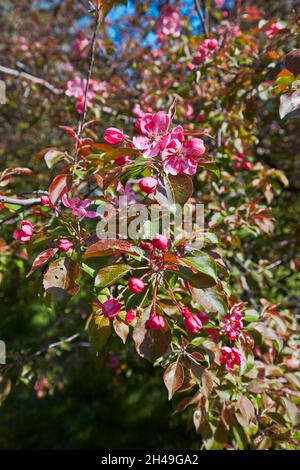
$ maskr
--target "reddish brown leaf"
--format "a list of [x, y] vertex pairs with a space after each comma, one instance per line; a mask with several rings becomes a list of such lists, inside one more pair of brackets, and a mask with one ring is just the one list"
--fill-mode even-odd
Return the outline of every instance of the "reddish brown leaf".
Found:
[[171, 400], [176, 391], [182, 386], [184, 379], [184, 371], [182, 366], [179, 362], [175, 362], [170, 365], [165, 372], [163, 378], [166, 387], [168, 391], [168, 399]]
[[60, 174], [62, 175], [57, 175], [53, 180], [49, 188], [49, 194], [52, 205], [56, 205], [59, 200], [60, 200], [62, 196], [70, 191], [72, 187], [73, 179], [71, 175], [67, 174]]
[[98, 257], [103, 256], [107, 256], [119, 252], [124, 253], [139, 254], [135, 250], [133, 244], [129, 242], [124, 240], [112, 239], [103, 239], [89, 246], [86, 251], [84, 255], [85, 258]]
[[28, 278], [32, 272], [39, 267], [47, 263], [54, 255], [58, 250], [57, 248], [50, 248], [40, 253], [33, 262], [32, 266], [28, 274], [27, 275]]
[[133, 338], [135, 345], [136, 350], [140, 356], [150, 361], [154, 361], [159, 358], [163, 356], [168, 350], [172, 339], [172, 335], [171, 331], [167, 325], [164, 329], [156, 330], [150, 330], [146, 328], [145, 324], [150, 315], [150, 309], [145, 309], [139, 319], [134, 329], [133, 334]]
[[129, 326], [123, 322], [118, 319], [119, 318], [114, 318], [113, 322], [113, 326], [116, 333], [121, 339], [123, 343], [124, 344], [125, 344], [129, 333]]
[[79, 290], [79, 286], [75, 283], [78, 277], [80, 272], [79, 264], [75, 262], [70, 259], [65, 258], [61, 258], [51, 263], [46, 272], [44, 276], [43, 283], [45, 290], [51, 294], [55, 299], [62, 300], [65, 296], [66, 293], [70, 296], [74, 296]]

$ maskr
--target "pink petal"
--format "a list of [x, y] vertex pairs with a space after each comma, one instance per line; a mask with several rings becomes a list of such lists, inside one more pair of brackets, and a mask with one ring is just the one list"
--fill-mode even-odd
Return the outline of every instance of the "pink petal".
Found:
[[150, 144], [150, 139], [149, 141], [148, 137], [143, 136], [139, 136], [137, 137], [133, 137], [132, 141], [135, 148], [141, 150], [147, 149], [148, 148]]
[[64, 203], [64, 206], [68, 208], [72, 208], [72, 206], [68, 200], [67, 196], [65, 193], [62, 197], [62, 200], [61, 198], [63, 205]]
[[165, 133], [168, 129], [170, 124], [170, 116], [164, 112], [162, 111], [161, 111], [154, 115], [152, 122], [148, 125], [149, 129], [151, 128], [152, 131], [159, 134]]

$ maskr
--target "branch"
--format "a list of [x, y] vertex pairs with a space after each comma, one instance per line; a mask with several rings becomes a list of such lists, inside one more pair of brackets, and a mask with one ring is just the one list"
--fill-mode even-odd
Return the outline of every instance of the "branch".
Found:
[[31, 75], [31, 74], [6, 67], [0, 65], [0, 72], [1, 72], [5, 74], [17, 77], [26, 79], [32, 82], [40, 85], [46, 88], [50, 91], [55, 94], [61, 94], [63, 91], [57, 88], [50, 83], [44, 79]]
[[80, 333], [76, 333], [71, 336], [63, 340], [55, 342], [41, 349], [32, 355], [32, 357], [35, 357], [40, 355], [46, 352], [50, 349], [52, 349], [67, 343], [69, 343], [71, 342], [80, 336]]
[[100, 3], [95, 9], [96, 15], [96, 19], [91, 45], [90, 57], [90, 61], [89, 68], [86, 81], [86, 85], [84, 95], [84, 103], [82, 116], [78, 128], [78, 136], [74, 158], [74, 169], [77, 164], [78, 158], [79, 148], [87, 113], [87, 104], [88, 102], [87, 97], [91, 78], [94, 64], [96, 47], [97, 33], [100, 23], [100, 17], [101, 19], [100, 10]]
[[202, 10], [199, 4], [199, 0], [194, 0], [195, 7], [197, 12], [200, 19], [200, 20], [205, 37], [208, 38], [208, 30], [204, 15], [203, 14]]
[[39, 198], [20, 199], [16, 198], [12, 198], [0, 195], [0, 202], [1, 202], [18, 205], [28, 206], [37, 204], [41, 204], [41, 199]]

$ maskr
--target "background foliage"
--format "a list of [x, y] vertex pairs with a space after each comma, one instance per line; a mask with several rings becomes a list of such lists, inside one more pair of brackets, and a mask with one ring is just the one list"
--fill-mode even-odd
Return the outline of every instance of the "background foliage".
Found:
[[[212, 173], [202, 168], [194, 179], [195, 200], [204, 202], [210, 230], [220, 238], [218, 249], [229, 271], [233, 299], [245, 301], [249, 308], [263, 316], [275, 335], [254, 336], [258, 346], [255, 355], [261, 380], [269, 386], [266, 390], [250, 392], [256, 411], [257, 424], [251, 419], [245, 424], [240, 417], [231, 437], [217, 437], [214, 421], [209, 432], [201, 431], [192, 406], [179, 413], [172, 413], [184, 395], [177, 394], [170, 403], [162, 386], [162, 370], [139, 358], [131, 344], [124, 345], [115, 334], [98, 357], [90, 346], [86, 323], [95, 297], [86, 278], [80, 279], [80, 292], [67, 302], [58, 302], [43, 293], [41, 269], [26, 279], [33, 260], [41, 250], [16, 243], [11, 235], [23, 216], [36, 218], [42, 226], [48, 222], [47, 211], [38, 204], [30, 207], [1, 202], [0, 337], [7, 344], [8, 362], [1, 370], [0, 447], [5, 448], [151, 448], [167, 449], [198, 448], [204, 443], [205, 448], [298, 448], [299, 364], [297, 330], [299, 314], [299, 175], [299, 119], [279, 119], [280, 97], [299, 87], [296, 76], [287, 71], [284, 61], [286, 54], [299, 46], [299, 1], [227, 2], [221, 7], [207, 1], [209, 36], [218, 40], [219, 47], [207, 60], [197, 63], [198, 46], [204, 42], [203, 27], [193, 1], [180, 1], [180, 35], [161, 35], [157, 19], [167, 1], [137, 2], [105, 4], [107, 15], [98, 32], [93, 79], [102, 84], [91, 100], [87, 118], [97, 121], [86, 130], [85, 136], [102, 143], [106, 127], [118, 127], [133, 136], [137, 106], [154, 111], [166, 110], [177, 100], [175, 121], [189, 131], [202, 130], [211, 136], [205, 142], [215, 162]], [[39, 197], [38, 191], [47, 190], [51, 181], [64, 167], [65, 161], [46, 165], [44, 157], [46, 147], [73, 154], [73, 142], [60, 126], [76, 127], [81, 116], [76, 98], [65, 93], [74, 77], [86, 78], [89, 67], [89, 50], [95, 20], [86, 1], [61, 1], [33, 2], [7, 0], [0, 5], [1, 50], [0, 73], [7, 86], [7, 103], [0, 107], [0, 147], [1, 169], [21, 167], [30, 168], [32, 174], [2, 175], [0, 193], [9, 197]], [[279, 20], [282, 28], [272, 36], [270, 26]], [[116, 165], [113, 161], [103, 168], [103, 173], [113, 171]], [[249, 434], [242, 432], [246, 425], [250, 426]], [[229, 422], [223, 414], [223, 428]], [[274, 410], [272, 401], [281, 400]]]

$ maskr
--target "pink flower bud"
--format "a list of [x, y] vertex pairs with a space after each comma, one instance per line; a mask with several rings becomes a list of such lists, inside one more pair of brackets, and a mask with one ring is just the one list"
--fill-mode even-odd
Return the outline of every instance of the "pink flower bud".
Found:
[[102, 311], [105, 317], [111, 318], [117, 316], [119, 313], [121, 309], [121, 303], [116, 299], [112, 298], [104, 302], [102, 306]]
[[201, 321], [203, 325], [206, 325], [209, 321], [209, 319], [207, 313], [204, 311], [199, 311], [197, 312], [197, 316]]
[[153, 246], [159, 250], [163, 251], [167, 251], [168, 246], [169, 242], [168, 238], [163, 235], [157, 234], [156, 234], [152, 240], [152, 242]]
[[252, 170], [252, 165], [250, 161], [246, 160], [245, 160], [243, 164], [244, 169], [248, 171]]
[[120, 143], [124, 138], [124, 133], [118, 129], [116, 128], [107, 128], [104, 134], [104, 140], [109, 143], [114, 145]]
[[18, 229], [14, 230], [13, 234], [13, 238], [16, 240], [18, 240], [24, 242], [29, 242], [33, 233], [33, 225], [27, 220], [23, 220], [21, 223], [21, 229]]
[[135, 320], [136, 316], [136, 310], [131, 310], [127, 312], [125, 318], [125, 323], [128, 324], [132, 323]]
[[41, 201], [42, 205], [47, 206], [51, 205], [50, 204], [50, 200], [49, 196], [45, 195], [44, 194], [41, 198]]
[[128, 156], [121, 156], [115, 159], [115, 161], [116, 165], [121, 166], [125, 165], [128, 162], [129, 158]]
[[158, 182], [155, 178], [151, 177], [146, 177], [139, 181], [139, 186], [142, 191], [148, 194], [155, 192], [156, 188], [157, 188]]
[[165, 327], [165, 321], [163, 317], [158, 315], [152, 315], [146, 322], [146, 327], [150, 329], [161, 329]]
[[128, 285], [129, 290], [133, 293], [138, 293], [142, 292], [145, 286], [144, 282], [140, 279], [134, 277], [129, 280]]
[[189, 333], [195, 334], [199, 332], [200, 331], [202, 327], [202, 324], [201, 320], [195, 315], [190, 315], [185, 315], [184, 321], [184, 325], [186, 329]]
[[186, 70], [191, 71], [195, 68], [193, 63], [190, 62], [186, 64]]
[[70, 241], [66, 239], [60, 239], [58, 243], [58, 248], [59, 250], [64, 252], [68, 252], [69, 250], [73, 245], [74, 244]]
[[205, 43], [204, 43], [207, 48], [208, 49], [212, 51], [215, 51], [213, 50], [217, 49], [218, 45], [218, 41], [215, 39], [209, 39], [205, 40]]
[[152, 252], [154, 248], [151, 242], [144, 242], [144, 241], [140, 243], [140, 247], [145, 250], [149, 252]]
[[242, 163], [240, 162], [236, 162], [235, 165], [235, 169], [240, 170], [242, 167]]

